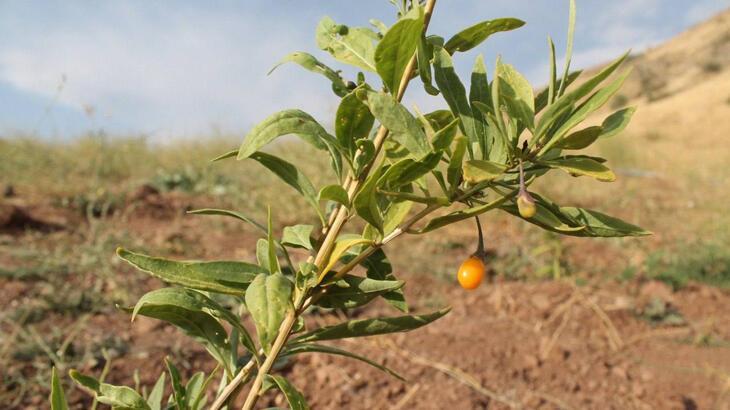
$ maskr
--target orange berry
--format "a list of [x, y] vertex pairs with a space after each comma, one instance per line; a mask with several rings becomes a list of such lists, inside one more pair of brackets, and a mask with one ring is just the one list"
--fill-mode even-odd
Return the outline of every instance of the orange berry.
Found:
[[457, 274], [457, 278], [460, 284], [464, 289], [471, 290], [477, 288], [482, 281], [485, 274], [485, 265], [481, 258], [475, 256], [471, 256], [462, 263]]

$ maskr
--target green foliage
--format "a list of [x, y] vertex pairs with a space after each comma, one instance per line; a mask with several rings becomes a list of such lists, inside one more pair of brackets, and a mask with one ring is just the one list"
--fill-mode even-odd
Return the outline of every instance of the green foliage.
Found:
[[[333, 346], [314, 343], [411, 331], [447, 315], [448, 307], [431, 313], [357, 319], [307, 330], [302, 317], [309, 307], [350, 310], [381, 298], [401, 312], [409, 311], [403, 292], [404, 282], [397, 279], [383, 248], [405, 234], [423, 234], [499, 208], [553, 233], [587, 237], [618, 237], [650, 234], [641, 228], [593, 210], [559, 205], [527, 189], [532, 182], [555, 169], [608, 182], [617, 178], [604, 159], [580, 154], [564, 155], [562, 150], [583, 150], [600, 138], [615, 136], [627, 126], [635, 108], [624, 108], [612, 114], [599, 126], [573, 130], [610, 100], [622, 85], [629, 72], [611, 78], [628, 55], [623, 56], [576, 87], [571, 86], [580, 73], [570, 73], [576, 2], [570, 1], [568, 44], [562, 76], [558, 79], [553, 43], [550, 39], [550, 77], [548, 87], [540, 93], [513, 66], [498, 59], [490, 83], [482, 56], [475, 58], [468, 92], [454, 68], [455, 53], [471, 50], [496, 33], [516, 29], [525, 23], [511, 18], [484, 21], [460, 31], [446, 42], [439, 36], [425, 33], [434, 2], [428, 1], [424, 9], [420, 2], [401, 2], [397, 21], [389, 27], [373, 21], [378, 32], [366, 27], [348, 27], [325, 16], [316, 28], [316, 44], [338, 61], [379, 77], [372, 85], [362, 72], [350, 80], [307, 52], [288, 54], [279, 64], [291, 62], [328, 79], [338, 100], [333, 137], [314, 117], [297, 108], [272, 114], [249, 131], [238, 149], [219, 156], [214, 161], [232, 158], [257, 162], [290, 187], [312, 208], [320, 224], [304, 223], [285, 227], [279, 236], [274, 230], [272, 210], [282, 205], [277, 198], [268, 206], [266, 225], [236, 210], [200, 209], [191, 214], [230, 216], [257, 228], [256, 261], [177, 261], [152, 257], [119, 249], [117, 255], [142, 271], [173, 285], [144, 294], [129, 312], [169, 322], [204, 346], [223, 371], [220, 384], [253, 382], [244, 409], [251, 410], [261, 393], [277, 386], [293, 409], [309, 409], [303, 396], [287, 379], [271, 373], [279, 358], [310, 352], [341, 355], [360, 360], [399, 377], [378, 363]], [[110, 385], [72, 371], [73, 379], [91, 392], [99, 402], [118, 408], [157, 409], [162, 407], [165, 376], [161, 376], [147, 399], [133, 388]], [[216, 374], [195, 373], [184, 386], [177, 368], [167, 361], [171, 390], [170, 406], [179, 410], [200, 408], [207, 402], [207, 385]], [[267, 150], [282, 137], [293, 133], [329, 160], [332, 170], [313, 166], [315, 157], [291, 162]], [[401, 103], [401, 92], [416, 75], [430, 95], [442, 95], [447, 108], [428, 113], [412, 112]], [[517, 207], [518, 194], [522, 201], [531, 196], [535, 202], [535, 214], [523, 218]], [[225, 404], [240, 386], [232, 385], [216, 392], [216, 403]], [[238, 313], [245, 310], [255, 326], [256, 337], [252, 337]], [[62, 395], [54, 372], [52, 402], [61, 402]], [[239, 342], [250, 357], [249, 364], [239, 364]], [[325, 185], [309, 178], [304, 172], [331, 177]], [[354, 219], [364, 231], [347, 230], [347, 223]], [[229, 302], [225, 307], [217, 302], [224, 294]], [[355, 274], [357, 266], [365, 268], [365, 276]]]

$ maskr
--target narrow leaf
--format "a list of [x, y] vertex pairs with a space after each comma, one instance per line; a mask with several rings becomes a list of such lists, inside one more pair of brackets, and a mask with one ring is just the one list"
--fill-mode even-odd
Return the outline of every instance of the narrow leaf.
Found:
[[308, 70], [322, 75], [331, 81], [333, 90], [335, 94], [341, 97], [345, 96], [349, 91], [346, 85], [338, 73], [334, 70], [321, 62], [312, 55], [305, 52], [300, 51], [291, 53], [286, 56], [269, 71], [269, 75], [277, 68], [282, 65], [290, 62], [295, 63]]
[[335, 244], [334, 248], [327, 263], [322, 271], [320, 275], [320, 282], [328, 272], [333, 269], [339, 260], [345, 253], [349, 249], [355, 246], [365, 244], [369, 244], [373, 241], [358, 236], [356, 237], [349, 237], [345, 239], [338, 240]]
[[199, 262], [195, 261], [176, 261], [148, 256], [128, 251], [122, 248], [117, 248], [117, 255], [137, 268], [169, 283], [200, 290], [233, 295], [243, 295], [246, 289], [256, 275], [265, 271], [260, 266], [244, 262], [232, 261]]
[[553, 146], [556, 148], [570, 150], [575, 150], [587, 148], [589, 146], [602, 134], [603, 130], [602, 126], [593, 126], [571, 133], [559, 141]]
[[429, 314], [419, 315], [409, 315], [396, 317], [365, 319], [353, 320], [336, 325], [324, 327], [305, 333], [294, 338], [292, 343], [299, 343], [316, 341], [333, 340], [356, 337], [361, 337], [378, 335], [399, 332], [405, 332], [416, 329], [432, 322], [442, 317], [450, 311], [450, 308], [446, 308]]
[[474, 122], [482, 159], [488, 158], [489, 148], [488, 134], [487, 131], [488, 126], [486, 116], [478, 109], [473, 106], [474, 102], [479, 102], [489, 107], [491, 104], [491, 94], [489, 88], [489, 82], [487, 76], [487, 70], [481, 53], [477, 58], [473, 67], [471, 77], [471, 83], [469, 96], [469, 100], [472, 105], [472, 113], [474, 118]]
[[498, 198], [486, 204], [453, 212], [444, 216], [435, 218], [431, 220], [421, 229], [416, 232], [420, 234], [429, 232], [442, 227], [448, 225], [479, 215], [502, 205], [506, 201], [516, 196], [518, 190], [516, 190], [506, 195]]
[[246, 305], [256, 326], [261, 346], [267, 354], [270, 350], [271, 344], [277, 336], [279, 328], [287, 313], [292, 307], [291, 303], [292, 283], [281, 273], [271, 275], [261, 274], [254, 279], [245, 296]]
[[274, 383], [275, 383], [285, 396], [291, 410], [308, 410], [310, 409], [304, 397], [287, 379], [282, 376], [274, 375], [267, 375], [267, 378]]
[[551, 160], [541, 161], [540, 164], [546, 165], [555, 168], [561, 169], [569, 173], [574, 176], [579, 176], [583, 175], [592, 177], [600, 181], [609, 182], [615, 181], [616, 177], [614, 173], [607, 167], [594, 159], [584, 156], [567, 156]]
[[340, 144], [349, 154], [352, 158], [357, 148], [356, 141], [368, 137], [374, 123], [374, 118], [367, 106], [353, 93], [348, 93], [341, 101], [336, 113], [335, 128], [335, 134], [337, 139]]
[[448, 40], [444, 46], [450, 55], [457, 51], [464, 52], [476, 47], [490, 36], [498, 32], [509, 31], [523, 26], [526, 22], [512, 18], [501, 18], [497, 19], [483, 21], [461, 31]]
[[[391, 264], [382, 248], [377, 250], [360, 263], [366, 270], [366, 276], [373, 279], [380, 280], [396, 281], [397, 279], [393, 273], [392, 264]], [[404, 289], [401, 288], [384, 293], [382, 296], [390, 305], [407, 314], [408, 308], [403, 290]]]
[[329, 308], [336, 308], [349, 309], [361, 306], [368, 303], [378, 296], [399, 289], [404, 285], [404, 281], [392, 280], [378, 280], [350, 275], [345, 275], [342, 279], [328, 286], [324, 295], [317, 303], [318, 306]]
[[628, 107], [615, 112], [605, 119], [602, 124], [602, 132], [599, 137], [602, 138], [609, 138], [623, 131], [629, 123], [637, 107]]
[[473, 158], [471, 144], [479, 141], [471, 107], [467, 99], [466, 91], [461, 81], [455, 71], [452, 59], [446, 50], [439, 48], [434, 49], [434, 70], [436, 82], [452, 112], [459, 117], [460, 121], [459, 125], [463, 133], [468, 137], [469, 141], [467, 148], [470, 154]]
[[442, 151], [429, 153], [419, 160], [414, 160], [410, 158], [404, 159], [390, 166], [377, 183], [379, 186], [389, 190], [395, 190], [403, 186], [411, 183], [428, 173], [438, 165], [440, 160], [443, 155]]
[[321, 353], [337, 355], [352, 358], [361, 361], [387, 373], [396, 378], [402, 381], [406, 381], [402, 376], [390, 369], [367, 358], [345, 350], [330, 346], [311, 343], [297, 343], [286, 346], [286, 350], [281, 355], [285, 357], [303, 353]]
[[68, 404], [66, 400], [65, 394], [56, 370], [55, 366], [52, 367], [51, 384], [51, 390], [49, 398], [51, 410], [68, 410]]
[[294, 165], [284, 160], [273, 155], [262, 152], [255, 152], [250, 157], [260, 163], [282, 179], [287, 184], [300, 193], [316, 212], [322, 222], [324, 223], [324, 217], [317, 201], [317, 194], [313, 185], [309, 179]]
[[358, 94], [359, 98], [364, 99], [365, 103], [378, 121], [390, 131], [391, 138], [406, 148], [412, 156], [419, 158], [429, 153], [430, 151], [426, 137], [417, 119], [401, 104], [396, 101], [394, 97], [388, 94], [369, 91], [364, 91]]
[[161, 410], [162, 403], [165, 385], [165, 373], [161, 373], [160, 377], [159, 377], [149, 395], [146, 400], [151, 410]]
[[423, 30], [424, 20], [422, 7], [415, 7], [395, 23], [386, 33], [376, 48], [374, 57], [377, 71], [388, 89], [394, 96], [398, 91], [401, 79], [408, 64], [416, 51]]
[[323, 150], [327, 149], [326, 140], [334, 140], [315, 119], [308, 114], [300, 110], [294, 109], [279, 112], [272, 115], [257, 125], [248, 133], [239, 149], [237, 159], [241, 160], [249, 157], [265, 145], [277, 138], [284, 135], [293, 134], [298, 136], [310, 144], [319, 149]]
[[229, 210], [205, 208], [186, 212], [190, 214], [201, 215], [214, 215], [227, 216], [232, 217], [253, 225], [257, 228], [266, 234], [266, 227], [252, 219], [238, 212]]

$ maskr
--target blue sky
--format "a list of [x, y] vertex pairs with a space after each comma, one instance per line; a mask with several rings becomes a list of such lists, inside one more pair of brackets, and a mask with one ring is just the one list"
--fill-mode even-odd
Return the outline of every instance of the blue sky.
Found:
[[[219, 133], [245, 135], [245, 130], [274, 111], [289, 108], [304, 108], [325, 124], [331, 124], [337, 101], [323, 78], [294, 66], [284, 66], [267, 77], [268, 70], [283, 56], [292, 51], [309, 51], [349, 75], [354, 72], [336, 63], [315, 47], [314, 28], [321, 17], [327, 14], [343, 25], [367, 25], [368, 18], [377, 18], [389, 24], [393, 22], [393, 7], [385, 0], [294, 1], [136, 1], [0, 0], [0, 136], [16, 131], [30, 132], [54, 139], [72, 138], [89, 129], [103, 129], [112, 134], [146, 134], [159, 141]], [[547, 34], [555, 39], [560, 57], [564, 52], [568, 0], [439, 0], [430, 31], [446, 37], [480, 20], [502, 17], [518, 17], [528, 24], [517, 31], [497, 35], [475, 50], [458, 56], [457, 69], [466, 76], [477, 54], [483, 53], [491, 69], [498, 53], [539, 86], [547, 77]], [[574, 67], [592, 66], [607, 60], [630, 48], [637, 52], [669, 38], [730, 5], [730, 0], [579, 0]], [[405, 102], [426, 110], [443, 104], [412, 87]]]

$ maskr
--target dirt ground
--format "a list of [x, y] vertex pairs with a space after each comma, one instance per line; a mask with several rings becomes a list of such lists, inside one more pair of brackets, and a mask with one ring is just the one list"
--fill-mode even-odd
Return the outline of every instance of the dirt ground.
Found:
[[[507, 281], [501, 276], [472, 292], [462, 291], [451, 277], [405, 271], [399, 277], [407, 281], [406, 294], [414, 311], [425, 312], [450, 304], [452, 312], [434, 324], [410, 333], [338, 342], [340, 346], [393, 368], [407, 379], [405, 383], [356, 361], [312, 353], [293, 358], [280, 369], [308, 398], [313, 409], [506, 409], [730, 409], [730, 311], [730, 292], [694, 284], [675, 292], [664, 283], [636, 278], [625, 282], [603, 278], [577, 282], [573, 279], [553, 281]], [[131, 325], [128, 315], [106, 307], [77, 316], [52, 312], [32, 324], [38, 335], [52, 328], [77, 333], [72, 346], [105, 345], [113, 358], [107, 381], [132, 385], [135, 368], [142, 385], [152, 385], [163, 368], [162, 358], [170, 355], [188, 377], [195, 370], [213, 368], [205, 353], [172, 327], [143, 317]], [[125, 226], [137, 240], [147, 243], [195, 243], [198, 258], [232, 257], [249, 258], [255, 238], [246, 231], [227, 225], [210, 235], [198, 218], [183, 215], [183, 210], [197, 204], [190, 198], [172, 196], [165, 198], [142, 192], [141, 206], [128, 206], [114, 224]], [[45, 206], [25, 207], [17, 201], [14, 209], [6, 208], [2, 234], [5, 242], [21, 247], [29, 235], [43, 234], [49, 241], [72, 240], [83, 224], [75, 214]], [[9, 409], [46, 408], [46, 389], [38, 386], [20, 386], [8, 382], [10, 375], [24, 374], [31, 381], [48, 368], [39, 369], [37, 363], [11, 358], [3, 370], [5, 397], [20, 398]], [[26, 279], [2, 278], [0, 282], [0, 308], [7, 313], [29, 301], [37, 283]], [[397, 311], [378, 301], [353, 313], [354, 317], [398, 315]], [[124, 269], [138, 294], [163, 285], [158, 281]], [[570, 245], [578, 260], [590, 260], [590, 252], [606, 254], [589, 240]], [[455, 263], [470, 251], [461, 246], [441, 249], [445, 264]], [[308, 316], [309, 327], [343, 320], [340, 314], [319, 313]], [[69, 386], [68, 396], [76, 409], [88, 408], [89, 397]], [[99, 374], [105, 360], [81, 362], [81, 371]], [[284, 406], [283, 398], [269, 393], [259, 407]], [[9, 338], [5, 338], [0, 357], [8, 357]], [[5, 335], [19, 330], [2, 323]], [[6, 257], [1, 262], [6, 266], [14, 262]], [[80, 288], [91, 286], [78, 279]], [[600, 263], [612, 263], [601, 255]]]

